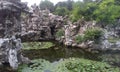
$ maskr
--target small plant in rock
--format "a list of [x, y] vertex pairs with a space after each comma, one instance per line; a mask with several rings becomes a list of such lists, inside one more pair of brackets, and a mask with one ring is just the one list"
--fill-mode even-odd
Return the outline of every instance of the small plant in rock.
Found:
[[91, 40], [97, 42], [98, 42], [103, 34], [102, 30], [99, 28], [89, 28], [91, 29], [87, 29], [85, 32], [85, 35], [84, 36], [85, 40]]
[[75, 41], [78, 43], [80, 43], [84, 41], [84, 36], [80, 35], [78, 35], [75, 37]]
[[60, 29], [56, 32], [56, 37], [61, 38], [59, 37], [64, 36], [64, 30]]

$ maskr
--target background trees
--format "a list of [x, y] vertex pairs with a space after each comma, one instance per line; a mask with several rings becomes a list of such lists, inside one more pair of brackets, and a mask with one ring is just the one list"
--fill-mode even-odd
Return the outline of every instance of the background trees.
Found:
[[85, 20], [89, 21], [94, 20], [101, 23], [107, 24], [111, 24], [115, 22], [117, 18], [118, 20], [120, 17], [120, 1], [118, 0], [88, 0], [78, 1], [76, 2], [72, 0], [62, 1], [64, 2], [59, 2], [55, 5], [53, 5], [53, 3], [48, 0], [43, 0], [45, 1], [41, 1], [40, 6], [40, 7], [42, 10], [47, 8], [48, 9], [55, 14], [62, 16], [68, 15], [69, 17], [73, 22], [78, 20], [82, 18]]
[[40, 9], [43, 10], [47, 9], [51, 11], [49, 12], [53, 12], [54, 10], [54, 4], [48, 0], [43, 0], [45, 1], [41, 1], [39, 7], [40, 5]]
[[68, 14], [69, 14], [69, 12], [67, 8], [65, 7], [57, 7], [54, 12], [54, 14], [61, 15], [59, 16], [64, 16]]
[[98, 6], [98, 7], [94, 12], [95, 17], [96, 19], [95, 20], [99, 22], [108, 23], [113, 23], [117, 20], [116, 19], [120, 17], [120, 13], [119, 15], [120, 10], [120, 6], [114, 2], [116, 1], [114, 0], [103, 0]]

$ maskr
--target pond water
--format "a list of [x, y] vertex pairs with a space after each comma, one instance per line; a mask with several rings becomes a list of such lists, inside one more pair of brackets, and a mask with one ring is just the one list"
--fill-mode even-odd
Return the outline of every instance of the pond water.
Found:
[[97, 61], [106, 62], [110, 64], [115, 66], [120, 67], [120, 51], [118, 50], [113, 50], [115, 51], [108, 50], [103, 52], [97, 53], [93, 53], [83, 50], [79, 48], [74, 48], [62, 46], [56, 46], [58, 47], [54, 47], [47, 49], [35, 50], [31, 50], [27, 51], [29, 50], [24, 50], [23, 52], [24, 56], [29, 58], [30, 59], [38, 59], [40, 58], [45, 59], [51, 62], [58, 61], [61, 59], [73, 57], [77, 58], [81, 58], [93, 60]]
[[[74, 48], [62, 46], [56, 46], [58, 47], [54, 47], [47, 49], [41, 49], [37, 50], [39, 49], [34, 50], [36, 49], [30, 50], [23, 50], [23, 54], [26, 58], [27, 57], [32, 60], [37, 59], [41, 59], [39, 58], [44, 59], [45, 59], [51, 62], [55, 62], [60, 60], [61, 59], [73, 57], [77, 58], [81, 58], [93, 60], [98, 61], [107, 62], [112, 65], [119, 67], [120, 67], [120, 51], [109, 51], [111, 50], [99, 53], [95, 53], [87, 52], [83, 50], [78, 48]], [[0, 67], [0, 72], [13, 72], [10, 67], [6, 66], [2, 66], [4, 67]]]
[[77, 48], [66, 47], [62, 46], [57, 46], [59, 47], [53, 47], [48, 49], [34, 50], [36, 49], [31, 50], [27, 51], [29, 50], [24, 50], [23, 52], [25, 57], [28, 57], [30, 59], [39, 59], [40, 58], [48, 60], [52, 62], [59, 60], [63, 58], [75, 57], [80, 58], [85, 58], [95, 60], [100, 60], [100, 58], [98, 58], [98, 55], [100, 54], [94, 54], [89, 52], [85, 52], [84, 50]]

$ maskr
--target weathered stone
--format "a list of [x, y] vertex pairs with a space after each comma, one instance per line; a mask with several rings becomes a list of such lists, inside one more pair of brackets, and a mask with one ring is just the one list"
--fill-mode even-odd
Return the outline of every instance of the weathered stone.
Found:
[[19, 39], [17, 39], [13, 37], [12, 38], [8, 38], [2, 39], [4, 38], [0, 39], [0, 52], [1, 50], [0, 58], [0, 62], [5, 63], [5, 62], [9, 62], [11, 67], [13, 67], [15, 70], [18, 66], [19, 61], [20, 62], [18, 59], [18, 56], [19, 58], [21, 54], [20, 51], [22, 47], [21, 44], [21, 40]]
[[26, 9], [27, 8], [25, 4], [20, 2], [20, 0], [0, 0], [0, 63], [9, 63], [10, 65], [13, 69], [17, 69], [20, 62], [21, 63], [22, 63], [22, 59], [23, 60], [21, 56], [22, 56], [21, 51], [22, 47], [21, 43], [21, 39], [15, 37], [21, 32], [21, 27], [20, 16], [22, 11], [27, 12]]

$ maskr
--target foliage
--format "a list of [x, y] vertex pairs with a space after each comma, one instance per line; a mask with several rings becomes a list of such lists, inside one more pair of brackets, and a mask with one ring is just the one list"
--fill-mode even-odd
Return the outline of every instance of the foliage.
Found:
[[93, 12], [96, 10], [97, 6], [92, 2], [87, 2], [89, 3], [84, 2], [86, 3], [79, 1], [75, 2], [73, 5], [72, 16], [70, 17], [73, 22], [74, 22], [82, 18], [83, 18], [88, 21], [91, 20], [93, 20]]
[[66, 59], [56, 66], [55, 70], [53, 71], [56, 72], [111, 72], [109, 71], [114, 72], [119, 72], [119, 69], [115, 68], [111, 68], [111, 66], [105, 63], [103, 63], [95, 61], [88, 60], [75, 58], [69, 58], [71, 59]]
[[61, 2], [58, 2], [55, 6], [55, 8], [59, 7], [63, 7], [67, 8], [67, 2], [65, 1]]
[[55, 45], [54, 44], [50, 42], [30, 42], [26, 43], [23, 43], [23, 49], [27, 50], [34, 49], [46, 49], [51, 47]]
[[116, 19], [120, 17], [120, 13], [119, 15], [120, 10], [120, 6], [115, 4], [115, 0], [103, 0], [98, 6], [98, 8], [94, 11], [94, 15], [95, 17], [96, 15], [95, 20], [99, 22], [106, 23], [106, 24], [109, 23], [110, 24], [111, 22], [111, 24], [115, 22]]
[[85, 3], [92, 2], [94, 0], [83, 0]]
[[51, 11], [49, 12], [53, 12], [54, 11], [54, 7], [53, 3], [48, 0], [43, 0], [45, 1], [41, 1], [39, 7], [40, 5], [40, 9], [43, 10], [47, 9]]
[[[85, 18], [83, 19], [88, 21], [92, 20], [96, 20], [96, 21], [104, 24], [104, 26], [107, 24], [111, 24], [115, 22], [118, 17], [119, 19], [120, 15], [119, 13], [120, 11], [120, 1], [118, 0], [103, 0], [99, 1], [85, 0], [83, 2], [79, 1], [76, 2], [70, 1], [69, 0], [65, 2], [60, 2], [57, 4], [56, 5], [56, 10], [58, 6], [59, 8], [63, 7], [65, 8], [69, 11], [70, 17], [70, 19], [74, 22], [82, 18]], [[71, 5], [69, 6], [70, 5], [66, 3], [69, 2], [70, 2]], [[64, 14], [66, 14], [66, 10], [65, 13], [63, 11], [63, 15]], [[59, 10], [56, 12], [59, 13]]]
[[49, 69], [51, 66], [50, 62], [43, 59], [39, 59], [37, 60], [32, 60], [32, 63], [29, 65], [21, 65], [18, 70], [18, 72], [44, 72], [44, 71]]
[[119, 72], [120, 70], [117, 68], [115, 68], [105, 63], [94, 61], [84, 59], [74, 58], [71, 58], [67, 59], [60, 61], [56, 63], [50, 63], [50, 62], [43, 59], [34, 60], [33, 59], [32, 64], [28, 65], [21, 65], [18, 70], [18, 72]]
[[84, 36], [80, 35], [78, 35], [75, 37], [75, 41], [78, 43], [80, 43], [84, 41]]
[[68, 14], [69, 14], [69, 12], [67, 8], [65, 7], [57, 7], [55, 10], [54, 14], [56, 14], [60, 16], [64, 16]]
[[64, 7], [70, 11], [72, 10], [73, 4], [74, 3], [73, 0], [66, 0], [68, 1], [58, 2], [55, 6], [55, 8], [60, 7]]
[[85, 35], [78, 35], [75, 37], [75, 41], [78, 43], [79, 43], [89, 40], [95, 41], [96, 43], [101, 39], [99, 38], [103, 35], [103, 31], [99, 28], [89, 28], [91, 29], [87, 29], [84, 34]]
[[74, 4], [73, 0], [67, 0], [67, 8], [70, 12], [71, 11], [73, 7], [73, 2]]
[[92, 20], [96, 20], [98, 22], [103, 24], [103, 26], [106, 26], [106, 24], [111, 24], [115, 22], [117, 18], [118, 20], [120, 17], [120, 13], [119, 15], [120, 9], [120, 1], [118, 0], [100, 0], [102, 1], [96, 0], [90, 0], [76, 1], [76, 2], [72, 0], [62, 1], [64, 2], [58, 2], [54, 7], [53, 3], [48, 0], [43, 0], [45, 1], [41, 1], [40, 6], [40, 7], [42, 10], [47, 8], [48, 9], [52, 12], [58, 15], [62, 16], [69, 15], [69, 18], [74, 22], [75, 22], [80, 19], [83, 18], [83, 19], [88, 21]]
[[83, 15], [85, 20], [90, 21], [90, 20], [94, 20], [95, 18], [94, 19], [94, 14], [93, 14], [96, 9], [97, 9], [97, 5], [95, 3], [91, 2], [92, 3], [87, 3], [86, 7], [87, 5], [86, 10]]
[[71, 0], [66, 0], [68, 1], [59, 2], [55, 5], [55, 9], [54, 13], [61, 16], [69, 15], [73, 7], [73, 1]]
[[58, 37], [58, 38], [62, 36], [64, 36], [64, 30], [63, 29], [59, 29], [56, 33], [56, 37]]
[[73, 4], [73, 8], [72, 13], [71, 20], [74, 22], [81, 18], [82, 18], [82, 14], [83, 14], [86, 8], [83, 7], [85, 7], [84, 3], [83, 3], [79, 1]]
[[85, 35], [84, 36], [85, 40], [92, 40], [96, 42], [98, 41], [103, 34], [102, 30], [99, 28], [91, 28], [89, 29], [88, 29], [85, 31]]

